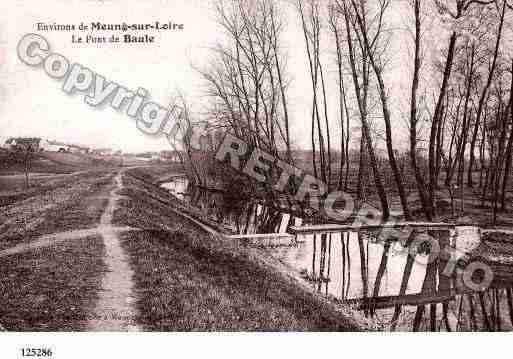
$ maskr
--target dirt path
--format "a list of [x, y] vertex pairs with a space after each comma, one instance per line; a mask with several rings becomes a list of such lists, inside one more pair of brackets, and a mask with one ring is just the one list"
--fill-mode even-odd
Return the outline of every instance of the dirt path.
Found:
[[108, 204], [101, 218], [100, 225], [97, 229], [103, 238], [105, 247], [105, 261], [108, 268], [102, 281], [102, 288], [99, 294], [99, 299], [94, 312], [93, 318], [89, 323], [89, 329], [96, 331], [135, 331], [139, 330], [135, 321], [136, 316], [135, 303], [135, 299], [133, 291], [134, 285], [132, 278], [134, 273], [129, 264], [127, 256], [121, 245], [116, 228], [112, 226], [112, 217], [117, 205], [117, 201], [120, 197], [117, 193], [122, 187], [121, 171], [114, 179], [116, 186], [111, 192]]
[[[42, 236], [35, 240], [25, 244], [22, 244], [0, 251], [0, 258], [6, 256], [17, 254], [27, 251], [45, 247], [49, 247], [64, 242], [102, 234], [100, 230], [101, 226], [96, 228], [82, 229], [49, 234]], [[116, 233], [125, 232], [138, 229], [129, 227], [113, 227], [110, 229]]]

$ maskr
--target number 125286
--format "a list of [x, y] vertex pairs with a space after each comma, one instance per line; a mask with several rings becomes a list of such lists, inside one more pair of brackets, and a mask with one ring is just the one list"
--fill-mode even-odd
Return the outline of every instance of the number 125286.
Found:
[[50, 348], [23, 348], [22, 347], [21, 352], [22, 357], [51, 357], [52, 355], [52, 349]]

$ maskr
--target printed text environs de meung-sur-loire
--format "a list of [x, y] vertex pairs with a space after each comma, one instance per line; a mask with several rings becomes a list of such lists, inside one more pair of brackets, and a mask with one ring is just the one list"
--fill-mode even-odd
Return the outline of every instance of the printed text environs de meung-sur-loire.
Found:
[[47, 23], [37, 22], [37, 31], [64, 31], [85, 30], [98, 31], [96, 30], [109, 31], [117, 31], [140, 30], [184, 30], [184, 23], [175, 23], [171, 21], [159, 22], [161, 21], [155, 21], [150, 23], [131, 23], [121, 22], [123, 23], [110, 24], [99, 22], [82, 23], [78, 25], [74, 24], [67, 24]]

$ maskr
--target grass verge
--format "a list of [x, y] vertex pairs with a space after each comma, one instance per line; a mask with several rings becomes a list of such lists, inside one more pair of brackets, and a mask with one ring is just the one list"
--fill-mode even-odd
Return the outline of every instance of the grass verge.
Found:
[[82, 239], [7, 257], [0, 258], [0, 271], [2, 275], [0, 279], [0, 322], [8, 331], [71, 331], [85, 329], [89, 313], [93, 309], [101, 283], [101, 279], [106, 267], [103, 262], [104, 248], [101, 237], [91, 237]]

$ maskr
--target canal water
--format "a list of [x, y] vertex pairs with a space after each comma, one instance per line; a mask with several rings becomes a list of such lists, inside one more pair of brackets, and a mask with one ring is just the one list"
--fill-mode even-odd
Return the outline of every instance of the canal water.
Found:
[[[467, 331], [472, 330], [513, 330], [513, 301], [512, 297], [513, 277], [494, 281], [483, 291], [474, 291], [464, 284], [463, 278], [464, 268], [458, 264], [466, 259], [466, 255], [480, 248], [481, 244], [478, 227], [467, 226], [448, 231], [430, 231], [429, 234], [438, 239], [440, 246], [447, 249], [448, 256], [434, 260], [429, 255], [429, 250], [410, 251], [413, 235], [398, 236], [393, 242], [378, 233], [370, 231], [325, 233], [300, 235], [294, 240], [286, 239], [254, 240], [245, 244], [257, 248], [267, 255], [276, 258], [312, 290], [351, 306], [367, 317], [372, 325], [387, 330]], [[291, 214], [268, 207], [257, 201], [242, 201], [223, 191], [193, 188], [183, 176], [161, 185], [182, 200], [190, 202], [211, 219], [239, 234], [287, 232], [288, 226], [299, 226], [307, 222]], [[415, 234], [428, 234], [420, 229]]]
[[161, 186], [169, 191], [174, 195], [180, 199], [185, 200], [187, 195], [187, 191], [188, 181], [186, 177], [178, 176], [180, 177], [174, 177], [172, 181], [161, 184]]

